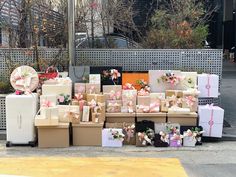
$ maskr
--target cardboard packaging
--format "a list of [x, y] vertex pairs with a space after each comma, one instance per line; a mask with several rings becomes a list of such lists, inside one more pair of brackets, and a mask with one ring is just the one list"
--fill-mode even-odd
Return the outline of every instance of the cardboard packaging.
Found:
[[67, 123], [61, 123], [57, 126], [53, 126], [47, 127], [49, 126], [43, 126], [37, 127], [38, 129], [38, 146], [41, 148], [60, 148], [69, 147], [69, 124]]
[[156, 123], [166, 123], [166, 113], [136, 113], [137, 121], [141, 121], [145, 120], [152, 121]]
[[219, 92], [218, 90], [219, 86], [219, 77], [218, 75], [210, 74], [199, 74], [198, 77], [198, 90], [200, 91], [199, 98], [210, 97], [218, 98]]
[[99, 94], [101, 89], [101, 85], [100, 84], [96, 84], [86, 83], [86, 93], [89, 94]]
[[150, 96], [137, 96], [137, 105], [149, 106], [151, 102]]
[[86, 84], [84, 83], [75, 83], [74, 86], [74, 93], [77, 94], [79, 93], [84, 94], [86, 91]]
[[217, 106], [205, 105], [207, 106], [199, 106], [199, 111], [198, 109], [199, 117], [199, 126], [202, 126], [204, 131], [203, 136], [210, 137], [214, 137], [221, 138], [222, 136], [223, 127], [224, 115], [224, 109], [221, 108]]
[[103, 129], [102, 132], [102, 147], [122, 147], [123, 143], [123, 138], [114, 138], [113, 133], [119, 132], [118, 133], [119, 135], [123, 135], [122, 130], [123, 129], [112, 129], [108, 128], [110, 129]]
[[98, 123], [81, 123], [79, 124], [72, 124], [73, 134], [73, 145], [76, 146], [101, 146], [102, 144], [102, 134], [103, 122], [102, 124]]
[[[151, 90], [151, 92], [158, 92], [156, 93], [165, 92], [167, 90], [180, 90], [181, 88], [181, 83], [182, 77], [181, 72], [177, 70], [173, 71], [161, 70], [149, 70], [149, 83]], [[170, 74], [170, 73], [174, 74], [175, 78], [176, 76], [176, 81], [172, 84], [168, 81], [166, 81], [166, 74]]]
[[135, 113], [106, 113], [106, 122], [109, 123], [125, 123], [123, 122], [128, 123], [135, 123]]
[[89, 83], [92, 84], [99, 84], [100, 86], [101, 82], [101, 75], [99, 74], [89, 74]]
[[52, 103], [54, 106], [57, 105], [57, 95], [55, 94], [51, 94], [53, 95], [41, 95], [40, 98], [40, 106], [41, 108], [44, 101], [48, 101]]
[[106, 106], [106, 112], [111, 113], [120, 113], [121, 111], [122, 101], [120, 100], [108, 100]]
[[198, 95], [192, 94], [186, 92], [186, 94], [184, 91], [183, 95], [183, 99], [182, 106], [184, 108], [189, 108], [190, 110], [190, 112], [197, 112], [198, 110]]
[[133, 111], [136, 109], [137, 97], [137, 90], [123, 90], [122, 93], [122, 105], [125, 106], [126, 106], [130, 107]]
[[172, 123], [178, 123], [182, 126], [196, 126], [197, 124], [198, 115], [197, 113], [183, 114], [175, 114], [167, 113], [167, 122]]
[[46, 118], [40, 115], [37, 115], [35, 118], [35, 126], [57, 126], [59, 125], [59, 121], [58, 117], [56, 117]]
[[57, 106], [59, 113], [59, 122], [64, 123], [75, 122], [79, 123], [80, 121], [81, 115], [80, 111], [80, 107], [79, 106], [69, 105], [57, 105]]
[[160, 108], [161, 112], [165, 112], [163, 113], [168, 112], [169, 104], [169, 103], [168, 99], [164, 99], [166, 100], [161, 100], [161, 107], [160, 105], [161, 110]]
[[101, 113], [101, 118], [102, 116], [105, 120], [105, 116], [106, 108], [105, 99], [104, 95], [98, 94], [88, 94], [87, 97], [88, 106], [90, 106], [92, 114], [94, 111], [95, 113], [94, 106], [96, 107], [98, 106], [102, 109], [98, 109], [97, 112], [100, 113]]
[[122, 76], [122, 85], [126, 85], [124, 84], [128, 83], [132, 84], [135, 88], [135, 89], [140, 90], [141, 88], [142, 87], [138, 84], [138, 80], [142, 80], [148, 84], [149, 78], [149, 76], [147, 72], [146, 73], [142, 72], [144, 73], [139, 72], [141, 73], [137, 73], [133, 72], [135, 73], [123, 73]]
[[196, 88], [197, 84], [197, 72], [181, 72], [181, 73], [183, 77], [183, 81], [182, 79], [181, 84], [182, 90], [186, 90], [190, 88], [192, 88], [190, 89]]
[[72, 82], [71, 84], [63, 85], [58, 84], [54, 85], [47, 85], [43, 84], [42, 87], [42, 95], [51, 95], [56, 94], [58, 97], [60, 94], [69, 95], [70, 100], [72, 96]]

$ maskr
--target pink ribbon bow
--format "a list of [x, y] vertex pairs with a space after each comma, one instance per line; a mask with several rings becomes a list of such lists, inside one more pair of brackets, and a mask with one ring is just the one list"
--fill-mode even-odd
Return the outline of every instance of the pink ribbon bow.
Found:
[[121, 74], [118, 72], [119, 71], [115, 69], [111, 69], [111, 79], [113, 80], [117, 80], [120, 76], [121, 78]]
[[56, 105], [52, 104], [54, 103], [48, 100], [43, 100], [42, 105], [42, 107], [47, 107], [47, 108], [55, 106]]
[[190, 95], [191, 96], [186, 96], [185, 99], [186, 102], [189, 107], [191, 107], [195, 104], [196, 100], [196, 98], [194, 96]]
[[131, 126], [124, 126], [123, 131], [124, 129], [126, 136], [127, 134], [127, 142], [130, 142], [130, 140], [133, 136], [134, 138], [134, 130], [135, 126], [133, 125]]
[[83, 99], [83, 94], [82, 93], [78, 93], [76, 94], [75, 94], [74, 98], [79, 101]]

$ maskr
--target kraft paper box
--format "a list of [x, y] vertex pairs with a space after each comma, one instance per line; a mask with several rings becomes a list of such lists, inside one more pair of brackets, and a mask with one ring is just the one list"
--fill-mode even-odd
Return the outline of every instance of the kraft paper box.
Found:
[[172, 123], [177, 123], [181, 125], [182, 126], [195, 126], [197, 125], [197, 121], [198, 117], [197, 113], [183, 114], [175, 114], [167, 113], [167, 122]]
[[41, 95], [40, 98], [40, 107], [41, 107], [44, 101], [50, 101], [53, 105], [57, 105], [57, 95], [55, 94], [51, 94], [53, 95]]
[[155, 123], [166, 123], [166, 113], [136, 113], [137, 120], [138, 122], [143, 121], [151, 121]]
[[61, 94], [68, 95], [69, 95], [69, 96], [71, 100], [72, 92], [72, 84], [64, 85], [47, 85], [43, 84], [42, 87], [42, 95], [51, 95], [56, 94], [58, 96]]
[[103, 85], [103, 93], [110, 93], [112, 91], [119, 92], [120, 91], [121, 93], [122, 89], [122, 86], [120, 85]]
[[109, 123], [125, 123], [123, 122], [128, 123], [135, 123], [135, 113], [106, 113], [106, 122]]
[[95, 123], [104, 123], [105, 119], [106, 118], [101, 116], [103, 115], [100, 113], [92, 113], [92, 122]]
[[132, 107], [134, 111], [136, 107], [137, 97], [137, 90], [123, 90], [122, 93], [122, 100], [123, 106], [128, 106], [132, 101]]
[[53, 126], [47, 127], [49, 126], [43, 126], [37, 127], [38, 129], [38, 146], [41, 148], [62, 148], [69, 147], [69, 124], [67, 123], [60, 123], [58, 124], [60, 125], [51, 127]]
[[73, 134], [73, 145], [76, 146], [101, 146], [102, 144], [102, 133], [103, 123], [89, 123], [91, 122], [85, 123], [83, 122], [79, 124], [72, 124]]
[[141, 88], [141, 87], [138, 83], [139, 80], [142, 80], [148, 84], [149, 80], [149, 77], [148, 72], [144, 73], [145, 72], [140, 73], [142, 72], [138, 73], [139, 72], [135, 73], [135, 72], [133, 73], [123, 73], [122, 76], [122, 83], [123, 87], [126, 83], [128, 83], [132, 84], [135, 88], [135, 89], [140, 90]]
[[106, 100], [121, 100], [122, 96], [122, 86], [120, 85], [104, 85], [103, 88], [103, 93], [105, 97]]
[[137, 96], [137, 105], [149, 106], [151, 102], [150, 103], [151, 99], [150, 101], [150, 96]]
[[101, 94], [87, 94], [87, 102], [92, 102], [90, 101], [94, 100], [98, 103], [105, 103], [105, 96]]
[[192, 94], [190, 94], [186, 92], [186, 94], [184, 91], [182, 106], [184, 108], [189, 108], [191, 112], [197, 112], [198, 110], [198, 95]]
[[161, 102], [160, 101], [165, 99], [165, 93], [150, 93], [150, 101], [151, 103], [159, 101], [157, 102]]
[[[169, 71], [165, 70], [149, 70], [149, 83], [151, 90], [151, 92], [157, 92], [157, 93], [161, 92], [165, 92], [167, 90], [179, 90], [181, 89], [181, 85], [182, 75], [180, 71], [178, 70]], [[174, 83], [173, 81], [173, 84], [170, 83], [170, 79], [167, 78], [170, 78], [165, 76], [169, 74], [173, 74], [176, 78]]]
[[161, 100], [161, 106], [160, 109], [161, 107], [161, 112], [168, 112], [169, 104], [169, 102], [166, 98], [165, 100]]
[[35, 126], [57, 126], [59, 124], [59, 120], [58, 117], [56, 117], [46, 118], [40, 115], [37, 115], [35, 118]]
[[219, 86], [219, 77], [218, 75], [210, 74], [199, 74], [198, 77], [198, 90], [200, 91], [199, 98], [209, 97], [218, 98], [219, 92], [218, 90]]
[[101, 89], [100, 86], [101, 88], [100, 84], [94, 84], [86, 83], [86, 93], [89, 94], [99, 94]]
[[80, 111], [80, 107], [79, 106], [69, 105], [57, 105], [57, 106], [59, 113], [59, 122], [67, 123], [72, 122], [80, 122], [81, 115]]
[[217, 106], [211, 106], [208, 105], [204, 106], [199, 106], [198, 112], [199, 114], [199, 126], [202, 126], [204, 131], [203, 136], [212, 137], [222, 138], [223, 123], [224, 119], [224, 109], [221, 108]]
[[106, 106], [106, 112], [111, 113], [117, 113], [121, 112], [122, 101], [120, 100], [108, 100]]
[[101, 78], [100, 74], [89, 74], [89, 83], [92, 84], [99, 84], [100, 86], [101, 82]]
[[190, 89], [196, 88], [197, 84], [197, 72], [181, 72], [181, 73], [183, 77], [183, 81], [182, 79], [181, 84], [182, 90], [186, 90], [190, 88], [192, 88]]
[[117, 131], [119, 134], [123, 134], [122, 131], [122, 129], [103, 129], [102, 132], [102, 147], [122, 147], [123, 143], [122, 139], [115, 139], [112, 134], [112, 133]]
[[75, 83], [74, 86], [74, 92], [75, 94], [79, 93], [84, 94], [86, 91], [86, 84], [84, 83]]

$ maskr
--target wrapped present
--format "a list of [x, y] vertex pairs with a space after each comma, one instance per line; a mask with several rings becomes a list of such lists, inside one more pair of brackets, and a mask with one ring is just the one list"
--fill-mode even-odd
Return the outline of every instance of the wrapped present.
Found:
[[92, 122], [95, 123], [104, 123], [105, 119], [103, 116], [102, 118], [102, 114], [97, 112], [93, 112], [95, 113], [92, 113]]
[[127, 83], [122, 86], [123, 90], [136, 90], [134, 86], [130, 83]]
[[203, 136], [212, 137], [222, 138], [223, 125], [224, 117], [224, 109], [221, 108], [217, 106], [210, 105], [207, 105], [203, 106], [199, 106], [198, 112], [199, 114], [199, 125], [202, 126], [204, 131]]
[[86, 84], [84, 83], [75, 83], [74, 86], [74, 93], [76, 94], [81, 93], [79, 94], [84, 94], [86, 91]]
[[137, 105], [141, 105], [148, 106], [150, 105], [150, 96], [137, 96]]
[[121, 112], [122, 101], [120, 100], [108, 100], [107, 103], [106, 108], [106, 112], [111, 113], [117, 113]]
[[89, 74], [89, 83], [92, 84], [97, 84], [101, 85], [101, 75], [99, 74]]
[[58, 117], [45, 117], [41, 115], [37, 115], [36, 114], [35, 119], [34, 125], [38, 127], [43, 126], [57, 126], [59, 124], [59, 120]]
[[173, 133], [172, 134], [176, 132], [176, 130], [180, 130], [180, 124], [176, 123], [155, 123], [155, 130], [156, 134], [158, 132], [163, 132], [167, 134]]
[[135, 121], [135, 113], [106, 113], [106, 122], [109, 123], [122, 123], [126, 122], [127, 123], [134, 123]]
[[197, 72], [181, 72], [181, 73], [183, 77], [183, 81], [182, 79], [181, 84], [182, 90], [186, 90], [191, 88], [192, 89], [196, 88], [197, 86]]
[[180, 133], [183, 134], [189, 130], [192, 130], [190, 131], [195, 133], [195, 136], [194, 136], [196, 139], [196, 145], [202, 145], [202, 136], [204, 132], [202, 126], [181, 126], [180, 129]]
[[198, 108], [198, 96], [199, 92], [196, 90], [194, 91], [183, 91], [183, 98], [182, 107], [185, 108], [190, 108], [190, 111], [193, 112], [197, 112]]
[[183, 98], [183, 91], [181, 90], [166, 90], [166, 95], [165, 93], [166, 97], [167, 98], [174, 96], [177, 98]]
[[168, 134], [164, 132], [160, 131], [159, 133], [155, 134], [154, 141], [154, 146], [157, 147], [168, 147], [169, 145], [169, 134]]
[[82, 115], [81, 115], [82, 113], [79, 106], [63, 105], [57, 105], [57, 106], [59, 113], [59, 122], [66, 123], [72, 122], [73, 123], [79, 123]]
[[123, 134], [122, 129], [103, 129], [102, 132], [102, 147], [122, 147], [125, 135]]
[[194, 147], [195, 146], [197, 142], [197, 138], [203, 133], [203, 131], [199, 131], [193, 130], [188, 129], [187, 131], [183, 132], [183, 146], [192, 147]]
[[218, 90], [219, 86], [219, 77], [218, 75], [210, 74], [199, 74], [198, 77], [198, 89], [200, 92], [199, 96], [200, 98], [207, 97], [211, 97], [218, 98], [219, 92]]
[[103, 93], [110, 93], [112, 91], [117, 92], [121, 92], [122, 90], [122, 86], [120, 85], [103, 85]]
[[168, 99], [164, 99], [166, 100], [161, 100], [161, 112], [168, 112], [168, 108], [170, 107], [170, 104]]
[[136, 105], [136, 113], [149, 113], [150, 109], [149, 104], [148, 106], [142, 105]]
[[183, 79], [183, 78], [180, 71], [174, 71], [156, 70], [149, 70], [149, 83], [151, 90], [151, 92], [165, 92], [165, 90], [176, 90], [181, 89], [181, 82]]
[[172, 147], [181, 147], [182, 146], [182, 142], [183, 136], [178, 133], [173, 133], [175, 134], [169, 134], [170, 139], [170, 143], [169, 146]]
[[149, 109], [150, 108], [149, 112], [152, 113], [156, 113], [160, 112], [160, 103], [158, 102], [154, 102], [150, 103]]
[[129, 107], [127, 106], [123, 106], [122, 104], [121, 109], [121, 113], [128, 113], [129, 111]]
[[197, 113], [193, 112], [192, 112], [188, 114], [177, 114], [167, 113], [167, 122], [174, 123], [178, 123], [182, 126], [195, 126], [197, 125], [198, 115]]
[[134, 112], [134, 111], [136, 107], [137, 91], [138, 90], [123, 90], [122, 93], [122, 105], [124, 106], [128, 106], [128, 112]]
[[101, 113], [100, 118], [101, 116], [102, 120], [105, 120], [105, 110], [106, 112], [105, 107], [105, 102], [99, 102], [95, 100], [97, 100], [104, 101], [101, 99], [104, 99], [104, 97], [102, 98], [94, 97], [96, 99], [93, 99], [87, 103], [90, 108], [92, 114], [93, 113]]
[[101, 94], [87, 94], [87, 102], [92, 102], [90, 101], [95, 100], [96, 102], [105, 103], [105, 96]]
[[52, 119], [50, 118], [54, 117], [58, 118], [59, 117], [58, 108], [56, 106], [50, 107], [44, 107], [44, 106], [40, 108], [40, 114], [42, 117]]
[[136, 135], [136, 146], [141, 147], [151, 145], [153, 145], [153, 141], [155, 134], [153, 129], [148, 128], [145, 131], [141, 132], [137, 132]]
[[102, 86], [100, 84], [96, 84], [86, 83], [86, 93], [89, 94], [99, 94], [101, 89], [100, 87]]
[[148, 84], [149, 79], [147, 78], [149, 77], [147, 72], [145, 73], [141, 73], [141, 72], [139, 73], [123, 73], [122, 76], [122, 85], [126, 85], [124, 84], [129, 83], [133, 85], [135, 89], [139, 90], [144, 86], [140, 84], [140, 81], [144, 81], [143, 82]]
[[103, 95], [104, 95], [106, 100], [121, 100], [122, 96], [122, 92], [120, 91], [115, 91], [113, 90], [108, 93], [104, 93]]
[[159, 101], [157, 102], [161, 103], [162, 102], [160, 101], [165, 99], [165, 93], [150, 93], [150, 101], [151, 103]]
[[53, 94], [51, 95], [41, 95], [40, 98], [40, 107], [43, 107], [41, 106], [47, 102], [47, 104], [53, 104], [54, 106], [57, 105], [57, 95]]

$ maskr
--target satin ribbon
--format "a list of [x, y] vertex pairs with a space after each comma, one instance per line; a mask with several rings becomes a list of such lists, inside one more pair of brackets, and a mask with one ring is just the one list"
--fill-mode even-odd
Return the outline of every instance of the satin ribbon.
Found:
[[207, 108], [211, 110], [210, 121], [208, 123], [210, 127], [209, 132], [209, 136], [213, 135], [212, 134], [212, 130], [214, 123], [213, 119], [214, 121], [214, 108], [213, 104], [209, 105], [210, 104], [206, 105]]
[[56, 105], [52, 102], [48, 100], [43, 100], [42, 105], [40, 106], [44, 107], [48, 107], [47, 108], [55, 106]]
[[196, 102], [196, 98], [194, 96], [190, 95], [188, 96], [186, 96], [185, 99], [186, 104], [190, 107], [192, 107]]
[[209, 98], [210, 96], [210, 91], [211, 87], [210, 82], [210, 74], [207, 74], [207, 85], [205, 87], [207, 90], [207, 94]]
[[95, 86], [90, 86], [89, 88], [89, 92], [90, 94], [95, 93]]
[[110, 90], [109, 97], [111, 100], [119, 100], [121, 97], [121, 92], [119, 91], [115, 92], [113, 89], [111, 92]]
[[86, 101], [84, 100], [80, 100], [79, 102], [79, 106], [81, 113], [83, 110], [83, 106], [85, 105]]
[[102, 106], [105, 106], [105, 103], [96, 102], [95, 99], [92, 99], [91, 102], [88, 102], [88, 106], [90, 106], [91, 110], [92, 108], [94, 112], [97, 113], [98, 113], [98, 110], [102, 110]]
[[68, 117], [72, 119], [72, 118], [79, 119], [80, 117], [80, 113], [79, 113], [75, 111], [69, 111], [71, 110], [67, 111], [66, 111], [64, 115], [64, 118]]

